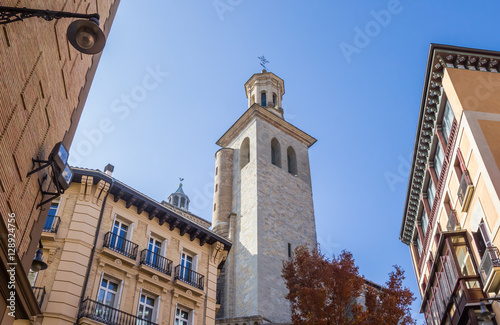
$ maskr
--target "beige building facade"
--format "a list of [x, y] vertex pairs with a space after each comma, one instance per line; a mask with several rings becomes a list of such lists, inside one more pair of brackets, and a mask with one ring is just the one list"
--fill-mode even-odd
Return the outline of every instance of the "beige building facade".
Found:
[[493, 299], [500, 295], [500, 255], [498, 249], [500, 245], [500, 103], [499, 52], [472, 49], [433, 44], [430, 49], [410, 177], [400, 238], [409, 247], [422, 299], [421, 312], [425, 314], [428, 325], [449, 324], [496, 324], [500, 322], [500, 310], [498, 302]]
[[242, 324], [291, 323], [291, 312], [289, 304], [285, 297], [287, 290], [281, 277], [282, 263], [291, 256], [294, 248], [300, 245], [316, 246], [316, 234], [308, 150], [317, 140], [284, 120], [284, 111], [280, 104], [285, 91], [283, 80], [274, 74], [265, 70], [250, 77], [245, 86], [249, 107], [217, 142], [221, 148], [216, 154], [216, 160], [213, 217], [213, 231], [231, 240], [233, 245], [222, 271], [219, 286], [221, 293], [221, 309], [216, 323], [227, 325]]
[[[34, 167], [32, 159], [46, 160], [54, 146], [61, 141], [69, 149], [77, 126], [101, 55], [86, 55], [79, 52], [69, 44], [66, 34], [67, 26], [77, 19], [64, 19], [49, 21], [35, 17], [0, 25], [0, 234], [0, 324], [12, 324], [15, 318], [28, 320], [41, 312], [30, 286], [27, 275], [37, 248], [50, 203], [38, 207], [48, 196], [41, 197], [39, 182], [42, 182], [44, 191], [53, 192], [55, 187], [50, 181], [50, 171], [46, 169], [26, 177]], [[120, 0], [72, 1], [60, 0], [46, 1], [2, 0], [2, 6], [38, 9], [60, 10], [83, 14], [99, 13], [100, 17], [100, 27], [107, 37]], [[49, 178], [44, 180], [46, 173]]]
[[34, 320], [33, 324], [142, 324], [146, 325], [163, 324], [196, 325], [215, 324], [215, 317], [220, 306], [217, 301], [217, 280], [220, 264], [224, 261], [231, 246], [230, 242], [209, 230], [211, 223], [187, 211], [188, 198], [182, 190], [182, 186], [168, 198], [171, 203], [155, 201], [111, 176], [112, 168], [108, 165], [104, 172], [74, 167], [75, 175], [72, 186], [59, 199], [53, 202], [42, 236], [44, 259], [48, 266], [46, 270], [31, 275], [42, 313]]

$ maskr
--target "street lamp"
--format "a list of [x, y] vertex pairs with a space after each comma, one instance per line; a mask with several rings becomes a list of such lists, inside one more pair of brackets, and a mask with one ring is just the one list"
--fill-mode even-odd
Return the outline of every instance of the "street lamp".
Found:
[[22, 20], [33, 17], [38, 17], [49, 21], [62, 18], [85, 18], [74, 21], [70, 24], [67, 31], [67, 36], [70, 43], [79, 51], [86, 54], [96, 54], [102, 51], [105, 45], [105, 36], [103, 32], [99, 27], [99, 20], [100, 16], [97, 14], [83, 14], [59, 11], [11, 7], [0, 6], [0, 25]]
[[478, 315], [478, 320], [482, 321], [481, 325], [492, 325], [494, 324], [492, 320], [496, 315], [495, 313], [491, 312], [488, 310], [484, 301], [488, 301], [490, 300], [495, 301], [499, 301], [500, 297], [495, 297], [491, 298], [479, 298], [480, 304], [479, 303], [480, 309], [481, 312]]

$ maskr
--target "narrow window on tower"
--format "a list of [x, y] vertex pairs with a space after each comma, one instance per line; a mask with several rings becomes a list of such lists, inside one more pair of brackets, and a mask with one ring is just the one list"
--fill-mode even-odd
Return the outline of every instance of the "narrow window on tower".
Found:
[[281, 152], [280, 145], [279, 141], [275, 138], [273, 138], [271, 142], [271, 160], [272, 164], [277, 166], [280, 167], [281, 167]]
[[261, 94], [261, 106], [263, 107], [267, 106], [266, 92], [264, 90]]
[[277, 104], [277, 97], [276, 93], [273, 93], [273, 105], [276, 106]]
[[297, 170], [297, 166], [296, 155], [294, 150], [292, 147], [288, 147], [287, 152], [288, 172], [293, 175], [296, 176], [298, 175]]
[[292, 256], [292, 250], [291, 243], [288, 243], [288, 257], [291, 258]]
[[243, 140], [240, 150], [240, 169], [244, 167], [249, 163], [250, 159], [250, 141], [248, 137]]

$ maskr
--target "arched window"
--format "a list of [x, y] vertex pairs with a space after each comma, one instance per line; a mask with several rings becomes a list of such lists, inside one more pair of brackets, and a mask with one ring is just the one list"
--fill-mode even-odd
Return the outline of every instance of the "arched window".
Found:
[[272, 164], [277, 165], [275, 166], [281, 167], [281, 150], [279, 141], [275, 138], [273, 138], [271, 142], [271, 160]]
[[240, 152], [240, 169], [247, 165], [249, 163], [250, 159], [250, 141], [248, 137], [244, 139], [241, 145]]
[[266, 93], [264, 90], [261, 94], [261, 105], [262, 107], [266, 107], [267, 105]]
[[185, 198], [181, 198], [180, 208], [181, 206], [181, 208], [185, 208], [185, 202], [186, 202]]
[[297, 170], [297, 164], [296, 155], [294, 150], [292, 147], [288, 147], [287, 152], [288, 172], [295, 176], [297, 176], [298, 175]]
[[273, 93], [273, 105], [276, 106], [277, 104], [277, 97], [276, 93]]
[[174, 206], [178, 206], [179, 202], [179, 198], [178, 196], [174, 196], [173, 203]]

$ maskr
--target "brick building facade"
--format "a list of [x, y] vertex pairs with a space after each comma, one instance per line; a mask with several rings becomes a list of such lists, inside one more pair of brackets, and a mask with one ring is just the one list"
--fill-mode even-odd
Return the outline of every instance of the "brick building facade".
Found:
[[[15, 305], [15, 316], [20, 319], [27, 319], [41, 313], [26, 277], [37, 247], [48, 210], [47, 205], [41, 208], [36, 207], [42, 200], [39, 185], [47, 169], [27, 177], [27, 173], [33, 168], [32, 158], [46, 159], [55, 144], [62, 141], [69, 150], [101, 54], [86, 55], [79, 52], [69, 44], [66, 34], [67, 26], [75, 19], [64, 19], [49, 21], [37, 17], [0, 25], [0, 219], [0, 233], [7, 234], [9, 225], [15, 238], [16, 254], [8, 256], [8, 238], [4, 235], [0, 239], [0, 323], [9, 325], [15, 319], [7, 314], [14, 312], [11, 305]], [[2, 0], [2, 6], [38, 8], [83, 13], [100, 13], [100, 27], [107, 36], [120, 0], [88, 0], [70, 1], [64, 0], [40, 1]], [[7, 269], [15, 268], [15, 304], [9, 303], [10, 293]], [[54, 189], [47, 180], [42, 183], [43, 190]], [[8, 262], [18, 263], [9, 266]]]

